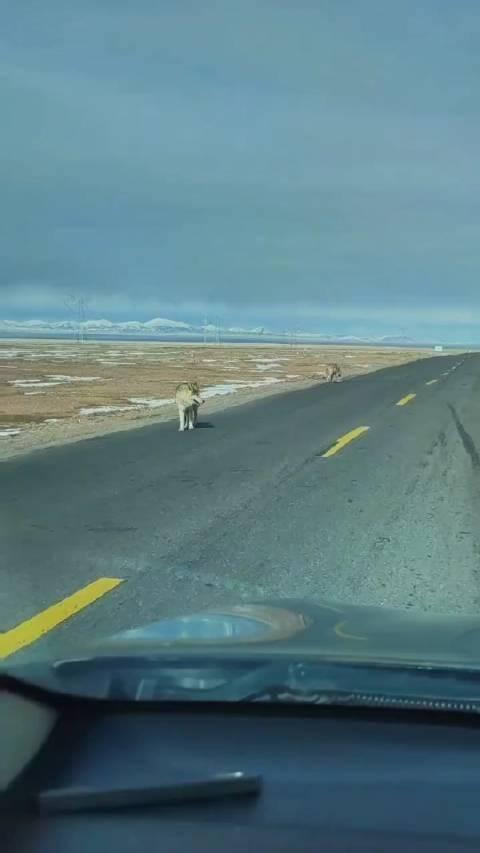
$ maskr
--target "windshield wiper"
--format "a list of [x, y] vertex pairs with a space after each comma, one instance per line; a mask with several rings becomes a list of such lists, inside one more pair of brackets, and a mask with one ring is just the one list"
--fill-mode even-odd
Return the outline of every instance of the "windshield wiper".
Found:
[[98, 789], [90, 787], [55, 789], [40, 792], [35, 799], [36, 808], [42, 813], [93, 811], [169, 805], [194, 801], [216, 799], [235, 796], [257, 795], [261, 792], [262, 776], [247, 775], [240, 771], [216, 775], [205, 779], [186, 781], [170, 785], [144, 786], [129, 788], [112, 788]]

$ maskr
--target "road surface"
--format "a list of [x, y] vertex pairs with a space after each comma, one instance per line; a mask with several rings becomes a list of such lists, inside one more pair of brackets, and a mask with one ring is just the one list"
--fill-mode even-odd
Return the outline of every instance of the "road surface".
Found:
[[199, 429], [180, 435], [173, 423], [160, 424], [38, 452], [0, 464], [0, 542], [1, 548], [0, 655], [7, 656], [70, 652], [78, 642], [174, 614], [207, 606], [270, 597], [320, 598], [449, 613], [480, 611], [480, 354], [431, 358], [334, 384], [279, 395], [215, 414], [208, 423], [208, 408]]

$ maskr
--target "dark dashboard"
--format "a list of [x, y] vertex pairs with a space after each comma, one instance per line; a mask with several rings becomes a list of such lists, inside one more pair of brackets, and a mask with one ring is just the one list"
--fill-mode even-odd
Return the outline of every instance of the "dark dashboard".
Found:
[[[119, 707], [98, 703], [67, 703], [41, 752], [2, 797], [2, 850], [16, 853], [61, 851], [65, 853], [148, 850], [242, 851], [382, 851], [386, 850], [457, 851], [478, 849], [480, 842], [480, 812], [478, 808], [480, 781], [480, 721], [474, 716], [406, 711], [246, 705], [178, 705]], [[46, 789], [157, 785], [230, 772], [241, 772], [261, 777], [261, 789], [256, 795], [142, 808], [49, 815], [39, 814], [31, 807], [38, 792]]]

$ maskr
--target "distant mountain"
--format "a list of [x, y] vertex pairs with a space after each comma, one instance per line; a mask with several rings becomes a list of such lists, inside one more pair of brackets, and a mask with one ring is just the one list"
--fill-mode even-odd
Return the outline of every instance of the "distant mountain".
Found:
[[72, 339], [79, 337], [90, 339], [109, 337], [136, 338], [157, 336], [165, 339], [170, 335], [181, 336], [186, 339], [204, 337], [209, 341], [216, 339], [227, 340], [241, 337], [254, 340], [284, 340], [290, 343], [298, 341], [330, 344], [359, 345], [366, 344], [406, 346], [416, 344], [413, 340], [405, 336], [361, 337], [357, 336], [297, 330], [283, 333], [273, 331], [265, 327], [247, 328], [233, 326], [225, 328], [210, 323], [203, 325], [190, 324], [186, 322], [167, 318], [156, 317], [144, 322], [132, 320], [115, 322], [105, 318], [88, 320], [80, 323], [70, 319], [51, 321], [38, 319], [22, 320], [0, 320], [0, 335], [7, 336], [35, 337], [37, 335], [50, 337], [71, 335]]
[[162, 318], [155, 318], [151, 320], [144, 323], [143, 326], [148, 329], [164, 329], [168, 328], [177, 329], [190, 329], [193, 327], [188, 324], [184, 322], [180, 321], [176, 321], [168, 319]]
[[176, 331], [195, 332], [197, 328], [184, 322], [161, 318], [155, 318], [147, 322], [134, 321], [114, 322], [105, 318], [95, 320], [88, 320], [80, 323], [73, 320], [50, 321], [34, 319], [30, 320], [0, 320], [0, 332], [31, 334], [40, 333], [44, 334], [57, 332], [62, 333], [70, 332], [75, 333], [81, 332], [93, 335], [97, 333], [117, 335], [122, 334], [148, 334], [163, 333]]
[[212, 323], [196, 325], [181, 321], [158, 317], [144, 322], [138, 321], [122, 321], [114, 322], [105, 318], [77, 322], [73, 320], [66, 320], [52, 321], [36, 319], [28, 320], [0, 320], [0, 333], [31, 335], [39, 334], [70, 333], [75, 334], [80, 332], [88, 336], [94, 337], [95, 333], [104, 335], [123, 335], [127, 336], [180, 334], [191, 335], [204, 335], [211, 336], [220, 332], [222, 336], [235, 335], [253, 335], [258, 336], [267, 331], [263, 328], [247, 329], [242, 327], [232, 328], [218, 327]]
[[414, 340], [406, 336], [399, 336], [384, 336], [379, 338], [379, 342], [386, 344], [390, 344], [403, 346], [408, 345], [412, 345], [416, 342]]

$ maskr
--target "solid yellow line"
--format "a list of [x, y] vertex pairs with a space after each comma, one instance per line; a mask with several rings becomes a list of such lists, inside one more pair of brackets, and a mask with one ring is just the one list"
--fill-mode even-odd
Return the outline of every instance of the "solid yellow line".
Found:
[[0, 659], [8, 656], [22, 648], [35, 642], [50, 631], [112, 590], [122, 583], [122, 579], [112, 578], [100, 578], [74, 593], [68, 597], [44, 610], [10, 630], [0, 635]]
[[434, 380], [427, 381], [425, 384], [428, 386], [432, 385], [438, 382], [438, 379], [432, 379]]
[[416, 393], [411, 393], [400, 399], [396, 404], [398, 406], [403, 406], [410, 402], [411, 401], [416, 397]]
[[369, 426], [361, 426], [352, 430], [337, 440], [333, 446], [322, 455], [323, 458], [328, 458], [334, 455], [344, 447], [364, 433], [369, 430]]

